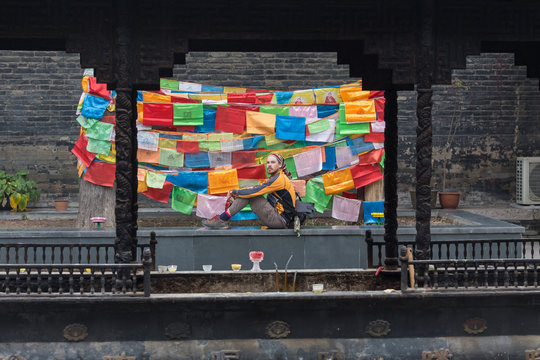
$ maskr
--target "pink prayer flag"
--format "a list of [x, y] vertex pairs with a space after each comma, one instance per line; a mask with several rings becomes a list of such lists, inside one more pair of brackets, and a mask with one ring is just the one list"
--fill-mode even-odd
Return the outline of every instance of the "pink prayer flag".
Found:
[[196, 216], [203, 218], [209, 219], [215, 216], [220, 214], [225, 211], [226, 197], [222, 196], [213, 196], [200, 193], [197, 196], [197, 201]]
[[358, 161], [358, 157], [353, 155], [351, 150], [349, 146], [344, 146], [346, 147], [336, 147], [336, 160], [337, 168], [342, 168], [342, 167], [351, 165], [353, 163]]
[[361, 202], [360, 200], [350, 199], [335, 195], [333, 200], [332, 213], [332, 217], [336, 219], [344, 221], [357, 222], [359, 217]]
[[298, 177], [306, 176], [322, 170], [322, 156], [321, 147], [314, 148], [315, 149], [300, 153], [293, 156], [294, 161]]
[[370, 123], [370, 128], [371, 132], [376, 133], [384, 133], [385, 129], [385, 121], [376, 121], [378, 122], [374, 122]]
[[298, 194], [300, 197], [304, 197], [306, 193], [306, 180], [291, 180], [292, 184], [295, 190]]
[[304, 117], [307, 119], [316, 119], [318, 118], [317, 113], [317, 106], [290, 106], [289, 109], [289, 115], [292, 116]]

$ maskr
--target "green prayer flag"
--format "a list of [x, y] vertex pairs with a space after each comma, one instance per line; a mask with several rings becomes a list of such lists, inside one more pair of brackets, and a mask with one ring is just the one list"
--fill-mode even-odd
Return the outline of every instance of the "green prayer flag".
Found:
[[199, 134], [184, 134], [183, 133], [182, 140], [191, 141], [202, 141], [207, 140], [207, 135], [203, 133]]
[[308, 128], [310, 134], [314, 134], [323, 132], [330, 129], [330, 123], [328, 119], [322, 119], [322, 120], [307, 124]]
[[158, 147], [163, 148], [176, 149], [177, 141], [173, 139], [159, 138], [158, 145]]
[[198, 194], [187, 189], [176, 186], [173, 186], [172, 195], [171, 207], [175, 210], [185, 214], [191, 214], [197, 195]]
[[361, 134], [365, 134], [370, 133], [370, 126], [369, 122], [349, 123], [346, 122], [345, 113], [345, 104], [341, 103], [339, 106], [339, 118], [336, 124], [336, 135], [340, 136], [344, 135]]
[[260, 106], [259, 108], [259, 112], [263, 113], [279, 115], [289, 115], [289, 107], [287, 106]]
[[219, 141], [208, 141], [207, 143], [209, 152], [210, 151], [221, 151], [221, 142]]
[[188, 125], [203, 125], [203, 105], [200, 103], [173, 103], [173, 125], [177, 126]]
[[230, 140], [234, 139], [233, 138], [233, 133], [209, 133], [208, 136], [208, 140], [211, 141]]
[[160, 148], [159, 153], [159, 164], [168, 166], [177, 167], [184, 167], [184, 153], [175, 151], [177, 149]]
[[160, 79], [160, 88], [162, 89], [179, 90], [179, 81], [166, 79]]
[[159, 173], [151, 171], [147, 171], [146, 179], [146, 183], [148, 187], [160, 189], [162, 189], [166, 179], [166, 174]]
[[303, 201], [310, 202], [314, 203], [314, 207], [319, 213], [323, 213], [330, 201], [333, 195], [326, 195], [323, 182], [322, 177], [317, 177], [309, 180], [306, 185], [306, 194], [303, 199]]
[[268, 134], [270, 135], [265, 135], [264, 139], [265, 143], [267, 146], [271, 146], [277, 144], [282, 143], [286, 140], [277, 139], [275, 135], [276, 134]]
[[87, 129], [86, 136], [88, 138], [99, 140], [109, 141], [113, 128], [113, 124], [105, 123], [100, 121], [98, 122], [97, 122], [91, 127]]
[[385, 154], [384, 152], [380, 162], [379, 163], [379, 164], [384, 171], [384, 168]]
[[98, 154], [101, 154], [108, 155], [110, 151], [111, 147], [111, 142], [107, 140], [100, 140], [89, 138], [88, 137], [87, 151]]
[[82, 115], [79, 115], [77, 118], [78, 123], [82, 126], [80, 127], [86, 128], [86, 129], [91, 127], [96, 123], [100, 121], [100, 119], [88, 118]]
[[295, 142], [289, 146], [289, 149], [304, 148], [306, 145], [304, 141], [297, 141]]
[[209, 150], [209, 141], [205, 140], [200, 140], [199, 143], [199, 150], [202, 151], [204, 150], [205, 151]]
[[293, 179], [297, 179], [298, 177], [294, 160], [294, 157], [284, 158], [287, 168], [291, 174]]

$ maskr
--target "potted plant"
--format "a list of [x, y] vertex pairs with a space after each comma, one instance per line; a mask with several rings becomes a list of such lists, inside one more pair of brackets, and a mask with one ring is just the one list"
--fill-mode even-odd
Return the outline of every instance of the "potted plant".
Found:
[[15, 174], [9, 174], [1, 170], [0, 171], [0, 205], [5, 208], [7, 204], [11, 205], [12, 211], [24, 211], [31, 199], [35, 204], [40, 198], [40, 193], [34, 180], [28, 179], [28, 171], [24, 170], [20, 171]]
[[439, 200], [442, 208], [449, 208], [454, 209], [458, 207], [460, 198], [460, 193], [455, 191], [447, 191], [446, 186], [446, 179], [449, 172], [450, 161], [452, 156], [452, 148], [455, 135], [461, 123], [465, 96], [464, 90], [470, 90], [469, 86], [465, 84], [459, 78], [455, 77], [454, 84], [454, 90], [459, 90], [458, 98], [460, 99], [453, 104], [455, 104], [451, 118], [449, 129], [444, 145], [440, 147], [439, 153], [442, 161], [442, 169], [441, 190], [439, 193]]

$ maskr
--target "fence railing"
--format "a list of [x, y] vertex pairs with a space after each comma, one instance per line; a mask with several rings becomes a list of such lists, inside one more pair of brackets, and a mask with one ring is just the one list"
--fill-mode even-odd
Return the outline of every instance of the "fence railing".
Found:
[[[114, 255], [115, 253], [114, 244], [76, 243], [69, 244], [47, 243], [35, 243], [16, 243], [0, 244], [0, 263], [11, 264], [86, 264], [94, 263], [97, 264], [110, 264], [114, 263]], [[143, 250], [149, 247], [152, 261], [152, 270], [155, 270], [155, 257], [157, 241], [155, 232], [151, 232], [149, 243], [137, 244], [137, 253], [134, 258], [139, 259], [143, 262]]]
[[[432, 259], [440, 260], [453, 259], [465, 259], [469, 260], [478, 259], [540, 259], [540, 239], [536, 238], [524, 238], [522, 239], [468, 239], [433, 241], [430, 244], [431, 255]], [[385, 243], [381, 241], [375, 241], [371, 236], [369, 229], [366, 233], [365, 240], [367, 244], [367, 263], [368, 268], [375, 268], [384, 265], [385, 247]], [[398, 241], [398, 246], [405, 246], [413, 249], [413, 254], [416, 249], [416, 241]]]
[[60, 296], [122, 295], [139, 296], [150, 296], [150, 274], [152, 262], [149, 248], [143, 251], [143, 263], [129, 264], [0, 264], [0, 296], [15, 295], [51, 295]]
[[540, 259], [476, 259], [472, 260], [462, 259], [432, 260], [409, 260], [406, 246], [400, 246], [401, 272], [401, 287], [402, 291], [415, 289], [434, 290], [446, 290], [450, 289], [465, 290], [496, 288], [531, 289], [539, 289], [538, 283], [540, 270]]

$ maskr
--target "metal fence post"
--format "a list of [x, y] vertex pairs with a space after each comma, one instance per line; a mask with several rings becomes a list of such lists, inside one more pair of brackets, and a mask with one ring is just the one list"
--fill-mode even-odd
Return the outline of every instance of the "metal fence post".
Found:
[[144, 284], [144, 296], [149, 298], [150, 294], [150, 272], [152, 264], [151, 255], [151, 251], [147, 248], [145, 248], [143, 253], [143, 257], [144, 281], [143, 286]]

